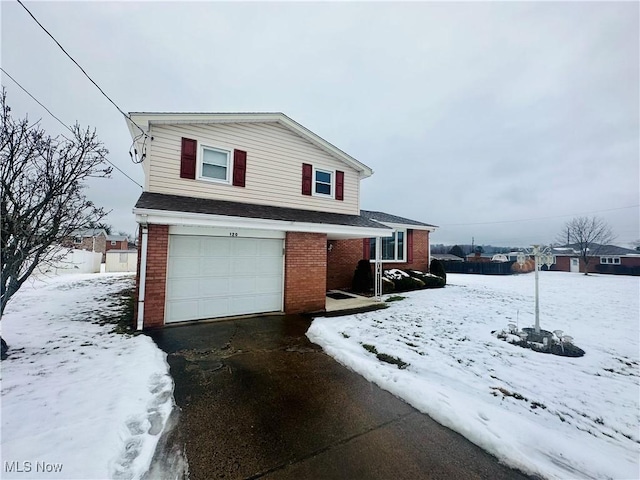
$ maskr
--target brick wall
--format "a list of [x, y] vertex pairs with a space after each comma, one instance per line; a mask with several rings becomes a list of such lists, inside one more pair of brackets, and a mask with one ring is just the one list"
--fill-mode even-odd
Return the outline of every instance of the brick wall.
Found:
[[285, 282], [284, 305], [285, 313], [298, 313], [324, 310], [326, 297], [327, 251], [326, 234], [287, 232], [285, 242]]
[[[352, 284], [353, 275], [359, 260], [363, 258], [363, 239], [355, 239], [353, 240], [343, 240], [329, 241], [333, 246], [331, 252], [328, 253], [327, 280], [327, 290], [336, 289], [350, 289]], [[429, 265], [429, 231], [413, 230], [413, 261], [402, 263], [390, 263], [384, 262], [383, 267], [385, 270], [394, 268], [403, 269], [412, 269], [427, 272]]]
[[328, 243], [333, 247], [327, 253], [327, 290], [351, 288], [353, 277], [358, 263], [363, 257], [363, 239], [350, 239], [348, 240], [333, 240]]
[[127, 250], [128, 248], [128, 243], [127, 239], [122, 241], [115, 241], [115, 245], [111, 245], [111, 241], [106, 241], [106, 251], [113, 250]]
[[149, 225], [148, 230], [148, 238], [144, 313], [143, 325], [145, 329], [150, 328], [156, 328], [164, 325], [166, 281], [167, 267], [168, 245], [168, 225]]
[[141, 247], [142, 243], [142, 233], [143, 227], [140, 225], [138, 229], [138, 240], [137, 245], [141, 248], [138, 250], [137, 261], [136, 276], [136, 280], [134, 302], [134, 307], [132, 325], [133, 329], [137, 328], [138, 306], [139, 293], [140, 281], [140, 269], [142, 253]]
[[103, 264], [105, 260], [106, 244], [106, 237], [103, 235], [99, 235], [95, 237], [83, 237], [81, 243], [75, 243], [75, 237], [65, 237], [61, 242], [64, 247], [96, 252], [102, 253], [103, 255], [102, 260]]

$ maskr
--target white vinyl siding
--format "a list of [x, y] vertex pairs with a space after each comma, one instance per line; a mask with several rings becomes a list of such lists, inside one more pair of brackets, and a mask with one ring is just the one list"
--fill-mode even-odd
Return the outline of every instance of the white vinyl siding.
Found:
[[[246, 123], [242, 124], [205, 124], [153, 125], [151, 132], [152, 140], [148, 155], [150, 159], [148, 181], [148, 192], [207, 198], [349, 214], [359, 214], [359, 176], [356, 170], [285, 128], [275, 123]], [[180, 154], [182, 137], [198, 140], [198, 149], [203, 145], [211, 145], [228, 150], [239, 149], [247, 152], [246, 184], [244, 188], [201, 180], [180, 179]], [[302, 163], [307, 163], [325, 170], [339, 170], [344, 172], [344, 201], [328, 200], [326, 196], [306, 196], [301, 194]]]

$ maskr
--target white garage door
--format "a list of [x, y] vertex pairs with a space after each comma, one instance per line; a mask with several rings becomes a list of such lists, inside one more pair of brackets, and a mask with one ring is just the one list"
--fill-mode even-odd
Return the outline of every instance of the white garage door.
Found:
[[283, 267], [283, 239], [275, 239], [177, 235], [170, 235], [167, 282], [166, 323], [246, 314], [282, 311]]

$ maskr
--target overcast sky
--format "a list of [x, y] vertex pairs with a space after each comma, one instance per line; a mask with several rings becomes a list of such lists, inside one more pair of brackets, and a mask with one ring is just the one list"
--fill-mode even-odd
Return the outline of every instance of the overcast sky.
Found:
[[[553, 242], [565, 223], [576, 215], [597, 215], [609, 222], [622, 246], [639, 239], [639, 130], [639, 6], [638, 2], [507, 3], [503, 2], [469, 3], [436, 2], [412, 3], [28, 2], [24, 4], [124, 111], [229, 112], [280, 111], [374, 169], [374, 175], [362, 182], [361, 208], [386, 212], [441, 226], [432, 237], [432, 243], [471, 243], [513, 246]], [[65, 123], [94, 126], [110, 153], [109, 159], [139, 183], [143, 183], [142, 169], [128, 158], [131, 140], [123, 118], [16, 2], [2, 0], [2, 67]], [[88, 194], [93, 201], [113, 211], [106, 220], [117, 230], [136, 231], [131, 210], [142, 190], [116, 171], [109, 180], [92, 181]], [[39, 119], [50, 134], [65, 133], [63, 128], [3, 74], [13, 115]]]

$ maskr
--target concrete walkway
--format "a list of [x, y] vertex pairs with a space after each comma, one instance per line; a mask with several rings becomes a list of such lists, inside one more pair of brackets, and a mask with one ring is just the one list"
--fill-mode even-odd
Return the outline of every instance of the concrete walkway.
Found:
[[449, 429], [443, 427], [397, 398], [340, 365], [304, 337], [310, 320], [297, 316], [273, 316], [168, 328], [149, 334], [166, 353], [176, 385], [175, 398], [182, 411], [168, 451], [180, 444], [188, 460], [190, 480], [221, 479], [476, 479], [516, 479], [529, 478], [500, 464], [497, 460]]

